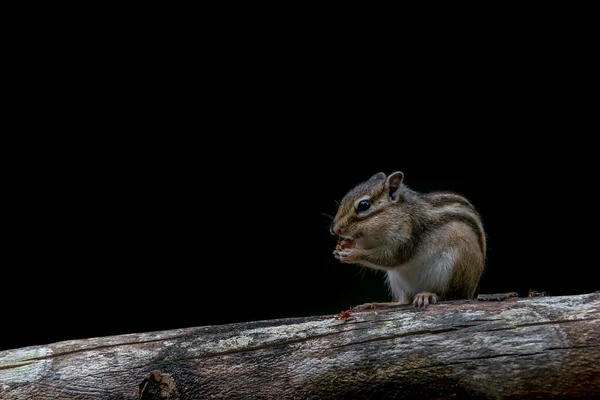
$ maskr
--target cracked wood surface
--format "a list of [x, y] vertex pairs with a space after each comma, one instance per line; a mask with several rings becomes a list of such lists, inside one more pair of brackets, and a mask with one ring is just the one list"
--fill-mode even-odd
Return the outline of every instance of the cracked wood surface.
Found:
[[204, 399], [373, 398], [553, 398], [600, 398], [600, 293], [570, 296], [517, 298], [494, 302], [463, 301], [441, 302], [423, 311], [404, 306], [353, 313], [347, 320], [317, 317], [271, 320], [66, 341], [47, 345], [0, 351], [0, 400], [90, 399]]

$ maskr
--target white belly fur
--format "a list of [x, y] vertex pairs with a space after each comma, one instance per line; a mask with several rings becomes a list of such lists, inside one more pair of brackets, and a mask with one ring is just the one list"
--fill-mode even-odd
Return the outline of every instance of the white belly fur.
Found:
[[439, 295], [448, 284], [452, 276], [452, 270], [458, 256], [458, 252], [456, 248], [446, 248], [440, 252], [419, 254], [410, 262], [406, 264], [398, 266], [387, 272], [388, 279], [388, 283], [392, 292], [394, 300], [406, 303], [410, 302], [415, 294], [424, 291], [432, 292]]

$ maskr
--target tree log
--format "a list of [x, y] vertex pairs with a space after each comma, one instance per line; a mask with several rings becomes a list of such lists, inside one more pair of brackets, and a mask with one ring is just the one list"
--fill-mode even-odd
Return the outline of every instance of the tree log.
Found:
[[280, 319], [75, 340], [0, 352], [0, 400], [90, 399], [218, 399], [451, 398], [600, 398], [600, 292], [570, 296], [512, 298], [502, 301], [455, 301], [441, 302], [422, 311], [402, 306], [347, 313], [336, 316]]

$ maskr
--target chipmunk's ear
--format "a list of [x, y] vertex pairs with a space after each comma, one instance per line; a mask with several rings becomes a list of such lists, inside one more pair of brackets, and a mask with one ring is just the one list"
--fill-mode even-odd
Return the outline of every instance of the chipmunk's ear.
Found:
[[400, 197], [400, 190], [403, 179], [404, 176], [402, 172], [398, 171], [393, 173], [387, 177], [386, 184], [388, 187], [389, 192], [389, 197], [392, 202], [397, 202]]
[[369, 180], [369, 181], [378, 180], [382, 180], [386, 179], [386, 177], [385, 173], [381, 172], [378, 173], [372, 176]]

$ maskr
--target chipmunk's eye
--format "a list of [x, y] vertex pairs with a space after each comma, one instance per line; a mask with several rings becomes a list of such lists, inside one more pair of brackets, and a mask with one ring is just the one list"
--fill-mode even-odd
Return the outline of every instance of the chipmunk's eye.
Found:
[[359, 212], [365, 211], [369, 209], [371, 205], [371, 202], [368, 200], [363, 200], [358, 203], [356, 210]]

